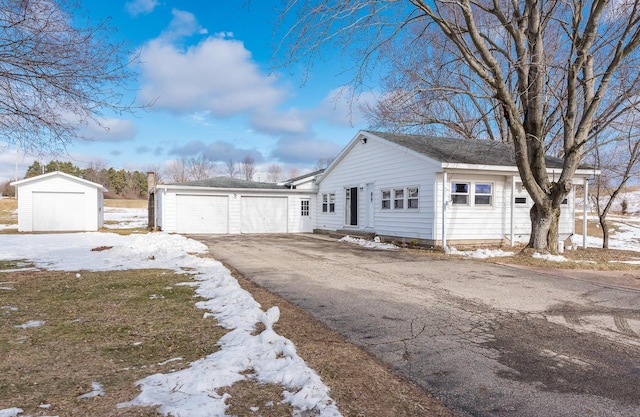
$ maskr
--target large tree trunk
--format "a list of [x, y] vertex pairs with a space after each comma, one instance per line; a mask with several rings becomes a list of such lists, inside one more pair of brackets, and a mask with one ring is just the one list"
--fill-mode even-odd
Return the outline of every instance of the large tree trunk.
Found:
[[559, 237], [558, 229], [559, 231], [560, 207], [553, 208], [550, 200], [547, 206], [541, 206], [534, 204], [530, 211], [530, 215], [532, 227], [529, 243], [527, 247], [535, 250], [553, 253], [557, 253]]

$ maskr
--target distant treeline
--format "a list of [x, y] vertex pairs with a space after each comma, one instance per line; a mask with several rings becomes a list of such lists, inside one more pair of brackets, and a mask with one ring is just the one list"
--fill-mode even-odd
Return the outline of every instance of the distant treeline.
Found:
[[86, 169], [82, 169], [69, 162], [52, 161], [45, 165], [35, 161], [27, 170], [24, 179], [56, 171], [62, 172], [96, 183], [103, 185], [109, 191], [105, 194], [105, 198], [140, 199], [147, 198], [147, 178], [146, 174], [138, 171], [128, 171], [123, 169], [117, 170], [113, 168], [98, 167], [92, 166]]

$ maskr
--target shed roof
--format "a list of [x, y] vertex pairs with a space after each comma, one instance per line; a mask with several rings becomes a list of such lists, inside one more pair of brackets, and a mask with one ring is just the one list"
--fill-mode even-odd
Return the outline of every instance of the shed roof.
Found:
[[[474, 165], [505, 166], [516, 166], [515, 158], [512, 146], [506, 143], [491, 141], [459, 139], [421, 135], [371, 131], [366, 130], [362, 132], [371, 134], [390, 142], [395, 143], [443, 163], [454, 163]], [[562, 159], [550, 156], [545, 156], [547, 168], [562, 168], [563, 163]]]
[[108, 191], [103, 185], [86, 180], [63, 172], [59, 171], [52, 172], [24, 179], [10, 183], [10, 185], [15, 186], [20, 186], [31, 183], [38, 182], [52, 178], [56, 178], [57, 177], [66, 179], [75, 182], [93, 187], [103, 192], [107, 192]]
[[173, 183], [169, 185], [202, 187], [237, 189], [288, 189], [283, 185], [279, 185], [274, 183], [256, 182], [237, 178], [221, 176], [207, 179], [176, 183]]

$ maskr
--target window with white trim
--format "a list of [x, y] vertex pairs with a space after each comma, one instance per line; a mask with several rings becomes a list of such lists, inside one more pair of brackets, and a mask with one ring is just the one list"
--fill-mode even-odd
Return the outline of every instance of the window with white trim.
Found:
[[418, 209], [419, 207], [419, 191], [418, 187], [411, 187], [407, 188], [407, 208], [410, 209]]
[[334, 213], [335, 211], [335, 194], [333, 193], [324, 193], [326, 194], [322, 194], [322, 212], [325, 213]]
[[404, 189], [394, 189], [394, 209], [400, 209], [404, 208]]
[[488, 183], [474, 183], [474, 203], [476, 206], [483, 205], [492, 205], [492, 192], [493, 188], [492, 184]]
[[391, 208], [391, 190], [381, 190], [381, 207], [384, 211]]
[[451, 182], [451, 200], [453, 205], [469, 205], [469, 199], [470, 183], [455, 182]]

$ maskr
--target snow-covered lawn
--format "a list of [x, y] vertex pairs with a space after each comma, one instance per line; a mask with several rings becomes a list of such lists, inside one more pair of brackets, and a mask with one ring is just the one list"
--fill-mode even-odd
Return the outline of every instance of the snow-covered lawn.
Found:
[[[28, 260], [40, 268], [49, 270], [72, 271], [86, 270], [99, 271], [154, 268], [167, 269], [184, 274], [188, 285], [195, 287], [196, 293], [207, 301], [199, 301], [196, 305], [206, 311], [204, 315], [215, 319], [218, 324], [231, 330], [218, 341], [220, 350], [190, 364], [188, 368], [171, 373], [151, 375], [139, 381], [140, 395], [119, 406], [155, 406], [165, 415], [197, 417], [225, 415], [225, 396], [218, 395], [216, 389], [249, 378], [254, 378], [259, 382], [279, 384], [283, 387], [282, 400], [291, 404], [299, 415], [310, 409], [316, 416], [339, 416], [340, 412], [329, 394], [329, 388], [323, 384], [318, 374], [307, 366], [291, 341], [276, 333], [271, 326], [280, 318], [277, 306], [264, 312], [251, 294], [240, 287], [237, 281], [222, 264], [212, 259], [198, 256], [209, 251], [205, 245], [182, 236], [163, 233], [138, 234], [126, 236], [96, 232], [92, 233], [8, 235], [0, 236], [1, 247], [0, 260]], [[0, 417], [22, 415], [20, 404], [12, 404], [13, 408], [0, 410]], [[109, 396], [97, 380], [93, 394]], [[45, 322], [26, 322], [23, 327], [46, 326]], [[256, 324], [262, 322], [265, 330], [255, 335]], [[96, 252], [90, 249], [109, 246], [113, 248]]]

